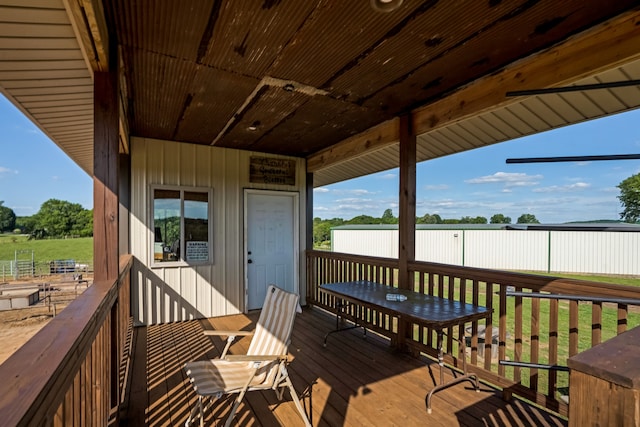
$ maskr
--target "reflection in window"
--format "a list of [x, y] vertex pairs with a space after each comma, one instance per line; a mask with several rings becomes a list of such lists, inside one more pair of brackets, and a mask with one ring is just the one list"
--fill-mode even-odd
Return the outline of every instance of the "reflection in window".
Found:
[[206, 262], [210, 260], [209, 243], [209, 192], [159, 189], [154, 189], [153, 193], [154, 245], [154, 262], [158, 263], [185, 260], [189, 262]]
[[209, 261], [208, 220], [208, 194], [196, 192], [184, 192], [184, 203], [185, 253], [187, 262], [204, 261]]

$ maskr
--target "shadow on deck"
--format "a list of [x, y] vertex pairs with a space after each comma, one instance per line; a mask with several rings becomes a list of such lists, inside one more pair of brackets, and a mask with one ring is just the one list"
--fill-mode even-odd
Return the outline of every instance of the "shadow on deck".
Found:
[[[290, 375], [314, 426], [475, 426], [479, 425], [502, 426], [565, 426], [566, 421], [517, 399], [507, 403], [501, 397], [501, 392], [482, 384], [479, 393], [474, 392], [470, 382], [461, 383], [435, 394], [432, 403], [434, 413], [427, 415], [424, 397], [434, 386], [439, 374], [437, 362], [427, 358], [419, 360], [392, 350], [386, 340], [368, 332], [366, 339], [358, 329], [331, 335], [327, 347], [323, 347], [324, 334], [335, 327], [335, 318], [321, 309], [306, 309], [297, 317], [289, 351], [293, 360], [289, 368]], [[197, 399], [182, 369], [184, 362], [219, 356], [225, 343], [216, 337], [204, 337], [203, 329], [251, 330], [258, 314], [251, 314], [136, 328], [130, 393], [125, 404], [123, 425], [182, 426]], [[287, 391], [282, 402], [278, 402], [274, 392], [248, 392], [233, 425], [256, 426], [303, 425]], [[222, 425], [230, 408], [226, 402], [215, 404], [206, 417], [206, 425]], [[230, 353], [243, 353], [248, 345], [248, 338], [242, 338], [231, 347]], [[454, 373], [447, 369], [445, 379], [450, 379]]]

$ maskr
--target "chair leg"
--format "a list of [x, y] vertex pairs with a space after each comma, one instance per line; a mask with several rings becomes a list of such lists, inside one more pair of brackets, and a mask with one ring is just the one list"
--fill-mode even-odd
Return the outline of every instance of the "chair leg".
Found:
[[285, 369], [285, 379], [284, 381], [288, 388], [292, 399], [295, 405], [301, 416], [306, 427], [312, 427], [311, 423], [310, 423], [302, 405], [299, 399], [292, 383]]
[[198, 401], [197, 403], [191, 411], [190, 415], [189, 416], [185, 422], [185, 427], [190, 427], [191, 424], [199, 415], [200, 419], [200, 426], [202, 427], [203, 425], [204, 414], [203, 410], [202, 401], [202, 396], [198, 396]]
[[237, 398], [236, 398], [232, 407], [229, 415], [225, 423], [225, 427], [230, 427], [232, 421], [235, 416], [235, 414], [245, 394], [246, 390], [246, 388], [239, 393]]
[[200, 413], [200, 427], [204, 427], [204, 410], [202, 400], [203, 402], [203, 400], [202, 396], [199, 396], [199, 400], [198, 405]]

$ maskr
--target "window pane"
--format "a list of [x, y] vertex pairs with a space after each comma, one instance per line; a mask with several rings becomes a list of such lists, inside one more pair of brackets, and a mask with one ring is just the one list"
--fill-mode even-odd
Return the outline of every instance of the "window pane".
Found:
[[210, 259], [209, 254], [209, 235], [208, 220], [209, 216], [208, 207], [208, 193], [204, 192], [184, 192], [184, 212], [185, 242], [186, 248], [185, 253], [186, 261], [190, 262], [197, 261], [207, 261]]
[[171, 261], [176, 261], [180, 259], [180, 192], [172, 190], [164, 190], [156, 189], [154, 192], [154, 203], [153, 207], [154, 213], [154, 261], [158, 262]]

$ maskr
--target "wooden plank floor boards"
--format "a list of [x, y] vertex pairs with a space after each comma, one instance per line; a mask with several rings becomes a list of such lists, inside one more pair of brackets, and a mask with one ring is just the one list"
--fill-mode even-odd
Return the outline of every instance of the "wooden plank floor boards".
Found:
[[[508, 403], [503, 401], [499, 392], [482, 383], [480, 393], [474, 391], [471, 382], [460, 383], [433, 395], [431, 416], [426, 413], [425, 398], [439, 376], [439, 366], [428, 357], [420, 360], [392, 350], [387, 340], [369, 332], [364, 339], [361, 328], [330, 335], [326, 349], [323, 344], [324, 334], [335, 327], [334, 317], [319, 309], [306, 309], [297, 317], [289, 350], [292, 361], [288, 370], [313, 426], [483, 426], [566, 426], [565, 421], [516, 399]], [[242, 315], [137, 328], [135, 334], [135, 357], [132, 368], [132, 385], [123, 421], [124, 425], [175, 426], [182, 425], [198, 400], [181, 367], [186, 361], [218, 357], [226, 342], [218, 337], [209, 337], [202, 334], [203, 329], [252, 330], [258, 313], [246, 315]], [[303, 425], [287, 390], [281, 403], [272, 391], [248, 392], [236, 415], [235, 426], [290, 426]], [[229, 410], [229, 402], [214, 402], [206, 417], [206, 425], [223, 425]], [[246, 351], [251, 338], [244, 337], [233, 343], [230, 353], [241, 354]], [[446, 369], [444, 379], [452, 379], [452, 370]]]

